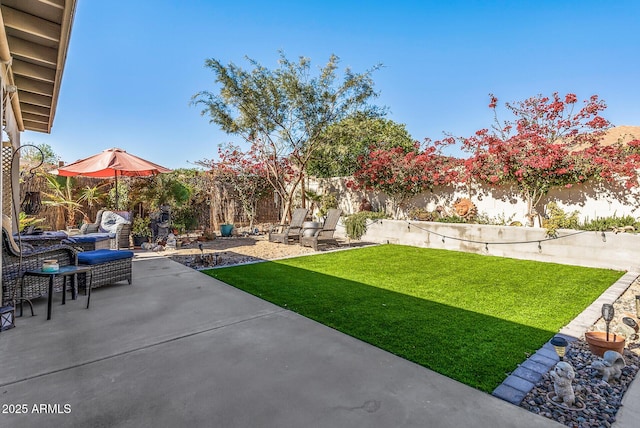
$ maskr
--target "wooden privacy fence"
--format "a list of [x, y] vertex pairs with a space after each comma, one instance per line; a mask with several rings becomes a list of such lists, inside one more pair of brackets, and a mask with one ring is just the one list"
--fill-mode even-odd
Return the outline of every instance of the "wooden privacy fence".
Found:
[[[224, 191], [224, 184], [218, 184], [217, 187], [218, 194], [212, 194], [208, 201], [199, 204], [197, 209], [199, 222], [203, 228], [211, 230], [219, 230], [219, 225], [229, 222], [237, 226], [248, 226], [250, 222], [248, 218], [243, 211], [240, 201], [230, 192]], [[276, 223], [280, 221], [279, 214], [279, 209], [274, 200], [273, 194], [270, 194], [258, 200], [256, 208], [256, 215], [254, 219], [254, 224], [267, 223]]]
[[[67, 222], [63, 208], [51, 206], [42, 203], [46, 199], [43, 192], [51, 192], [48, 187], [46, 178], [42, 175], [38, 174], [33, 175], [26, 173], [21, 175], [20, 190], [20, 199], [21, 205], [17, 212], [24, 211], [24, 203], [29, 193], [30, 198], [36, 198], [40, 200], [40, 205], [38, 211], [34, 213], [26, 213], [39, 219], [43, 219], [42, 226], [48, 229], [65, 229]], [[81, 188], [88, 186], [92, 187], [105, 181], [101, 179], [86, 177], [74, 177], [74, 182], [76, 187]], [[103, 207], [97, 206], [89, 206], [85, 204], [81, 209], [91, 220], [95, 219], [98, 210]], [[73, 223], [79, 223], [83, 220], [78, 213]], [[14, 216], [12, 211], [11, 216]]]
[[[244, 215], [239, 201], [231, 194], [227, 194], [223, 201], [217, 201], [213, 198], [194, 198], [190, 206], [198, 225], [198, 229], [213, 231], [219, 230], [219, 225], [225, 221], [224, 212], [232, 213], [233, 223], [237, 226], [245, 226], [249, 225], [249, 219]], [[38, 212], [30, 215], [39, 219], [43, 219], [42, 227], [51, 230], [65, 229], [67, 222], [64, 211], [60, 208], [45, 205], [41, 203]], [[43, 193], [49, 191], [46, 178], [41, 175], [35, 175], [23, 174], [20, 183], [20, 200], [22, 205], [28, 193], [37, 195], [41, 201], [45, 199]], [[260, 199], [257, 204], [257, 213], [254, 223], [274, 223], [279, 222], [279, 210], [274, 201], [274, 196], [270, 194]], [[91, 187], [105, 183], [104, 179], [85, 177], [73, 177], [76, 188]], [[90, 207], [84, 204], [81, 209], [91, 220], [95, 219], [98, 210], [105, 206], [96, 206]], [[133, 209], [134, 215], [148, 215], [148, 206], [144, 209]], [[5, 212], [9, 215], [10, 201], [8, 187], [7, 185]], [[75, 221], [79, 223], [82, 219], [77, 216]], [[20, 206], [18, 212], [22, 211]]]

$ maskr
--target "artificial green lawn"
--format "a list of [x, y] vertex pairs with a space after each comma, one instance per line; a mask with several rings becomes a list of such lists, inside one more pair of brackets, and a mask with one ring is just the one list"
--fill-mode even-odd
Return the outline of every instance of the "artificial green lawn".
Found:
[[269, 262], [209, 270], [205, 273], [243, 290], [476, 388], [490, 393], [512, 371], [592, 302], [622, 275], [620, 271], [588, 268], [397, 245], [377, 246]]

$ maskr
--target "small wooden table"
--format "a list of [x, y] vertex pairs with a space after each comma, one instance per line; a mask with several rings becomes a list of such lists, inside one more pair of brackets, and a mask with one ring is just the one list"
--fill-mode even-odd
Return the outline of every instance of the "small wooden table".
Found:
[[[91, 266], [82, 266], [71, 265], [67, 266], [62, 266], [56, 271], [43, 271], [42, 269], [34, 270], [29, 270], [24, 273], [22, 278], [21, 289], [24, 281], [24, 277], [28, 276], [43, 277], [49, 277], [48, 299], [47, 314], [47, 320], [51, 320], [52, 305], [54, 285], [54, 279], [59, 276], [63, 276], [63, 285], [62, 304], [66, 304], [66, 278], [69, 276], [74, 276], [80, 273], [86, 273], [92, 277], [89, 280], [87, 286], [89, 289], [88, 299], [90, 299], [91, 282], [93, 278]], [[72, 300], [75, 300], [77, 296], [77, 291], [76, 286], [77, 282], [72, 279]]]

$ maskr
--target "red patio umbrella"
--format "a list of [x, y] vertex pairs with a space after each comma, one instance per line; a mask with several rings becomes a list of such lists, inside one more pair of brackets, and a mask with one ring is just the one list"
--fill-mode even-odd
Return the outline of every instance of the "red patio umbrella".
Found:
[[115, 177], [116, 201], [116, 207], [118, 202], [117, 180], [118, 176], [148, 176], [162, 173], [171, 172], [171, 170], [131, 154], [120, 148], [110, 148], [100, 153], [59, 168], [50, 173], [62, 176], [81, 176], [103, 178]]

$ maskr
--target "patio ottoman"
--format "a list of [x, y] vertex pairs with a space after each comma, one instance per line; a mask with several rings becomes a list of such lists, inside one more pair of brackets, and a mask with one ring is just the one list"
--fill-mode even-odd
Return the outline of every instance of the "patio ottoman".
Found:
[[[92, 288], [95, 288], [121, 281], [126, 279], [130, 285], [132, 282], [132, 265], [133, 251], [127, 250], [119, 250], [99, 249], [99, 250], [80, 252], [78, 254], [78, 265], [90, 265], [92, 268]], [[84, 287], [86, 293], [86, 275], [79, 275], [79, 286]]]
[[82, 249], [82, 251], [90, 251], [104, 249], [110, 249], [110, 234], [106, 233], [92, 233], [94, 234], [81, 235], [77, 235], [68, 237], [64, 242], [69, 245]]

